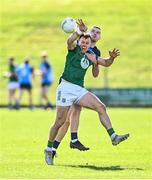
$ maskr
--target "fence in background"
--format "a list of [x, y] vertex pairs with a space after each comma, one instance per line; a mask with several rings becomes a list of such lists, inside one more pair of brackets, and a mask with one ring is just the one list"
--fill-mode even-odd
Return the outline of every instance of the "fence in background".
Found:
[[88, 88], [88, 90], [92, 92], [100, 98], [106, 105], [106, 106], [115, 107], [152, 107], [152, 88], [102, 88]]
[[[152, 107], [152, 88], [86, 88], [90, 91], [99, 97], [99, 99], [107, 105], [105, 106], [112, 107]], [[0, 104], [0, 108], [5, 108], [9, 106], [6, 104]], [[43, 107], [37, 104], [34, 104], [34, 107], [38, 108], [42, 108]], [[21, 104], [22, 109], [23, 108], [27, 108], [29, 106], [27, 105]], [[54, 107], [55, 109], [55, 105], [54, 103]]]

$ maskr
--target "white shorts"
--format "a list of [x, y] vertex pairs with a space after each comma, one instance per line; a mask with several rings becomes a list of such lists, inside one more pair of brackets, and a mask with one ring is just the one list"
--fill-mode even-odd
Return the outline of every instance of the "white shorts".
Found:
[[19, 83], [17, 82], [9, 82], [8, 85], [8, 89], [10, 90], [14, 90], [18, 88], [19, 88]]
[[62, 80], [58, 87], [57, 86], [56, 99], [56, 105], [59, 106], [70, 106], [75, 103], [76, 104], [78, 104], [80, 100], [84, 95], [88, 93], [88, 92], [89, 91], [84, 88], [80, 86], [69, 82], [62, 79]]

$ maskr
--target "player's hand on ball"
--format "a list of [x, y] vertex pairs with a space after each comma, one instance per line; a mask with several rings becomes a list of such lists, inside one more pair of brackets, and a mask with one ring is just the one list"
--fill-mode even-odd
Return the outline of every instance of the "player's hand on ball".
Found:
[[110, 50], [109, 53], [110, 57], [114, 59], [118, 56], [120, 55], [120, 53], [119, 49], [114, 48], [111, 52]]
[[86, 53], [87, 58], [91, 61], [92, 61], [93, 64], [97, 64], [96, 56], [92, 54]]
[[77, 24], [78, 26], [80, 31], [85, 32], [86, 32], [88, 28], [87, 27], [82, 20], [83, 19], [79, 19], [77, 20]]

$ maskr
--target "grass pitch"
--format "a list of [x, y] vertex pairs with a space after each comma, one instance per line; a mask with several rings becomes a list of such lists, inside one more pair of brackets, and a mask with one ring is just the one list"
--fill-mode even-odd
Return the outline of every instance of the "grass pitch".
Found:
[[83, 143], [91, 148], [88, 152], [82, 152], [75, 150], [71, 150], [69, 147], [70, 134], [68, 133], [61, 144], [58, 150], [58, 156], [55, 160], [55, 166], [47, 166], [44, 161], [44, 156], [43, 152], [47, 142], [48, 129], [55, 116], [55, 111], [50, 111], [36, 110], [32, 111], [28, 110], [13, 111], [5, 110], [0, 110], [0, 150], [1, 156], [0, 165], [0, 178], [7, 178], [18, 179], [25, 178], [30, 179], [34, 178], [41, 179], [41, 178], [46, 179], [58, 178], [63, 179], [103, 179], [107, 178], [110, 179], [114, 178], [125, 179], [148, 179], [152, 178], [152, 145], [152, 113], [151, 109], [109, 109], [108, 110], [116, 132], [121, 133], [130, 133], [130, 138], [126, 141], [116, 147], [112, 146], [109, 138], [106, 132], [99, 122], [97, 114], [90, 110], [83, 110], [81, 116], [79, 132], [79, 137]]

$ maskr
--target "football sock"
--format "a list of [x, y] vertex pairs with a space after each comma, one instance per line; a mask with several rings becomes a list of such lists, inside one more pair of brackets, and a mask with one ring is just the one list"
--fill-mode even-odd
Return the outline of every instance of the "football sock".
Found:
[[53, 145], [52, 150], [55, 151], [56, 151], [60, 143], [61, 142], [59, 142], [55, 140], [53, 143]]
[[72, 132], [71, 135], [71, 142], [73, 143], [77, 141], [78, 141], [78, 139], [77, 132]]
[[108, 133], [112, 141], [116, 136], [115, 132], [113, 128], [111, 128], [107, 130]]
[[52, 148], [53, 146], [53, 142], [48, 140], [48, 142], [47, 147]]
[[52, 147], [50, 148], [51, 147], [46, 147], [47, 152], [48, 151], [52, 151]]

